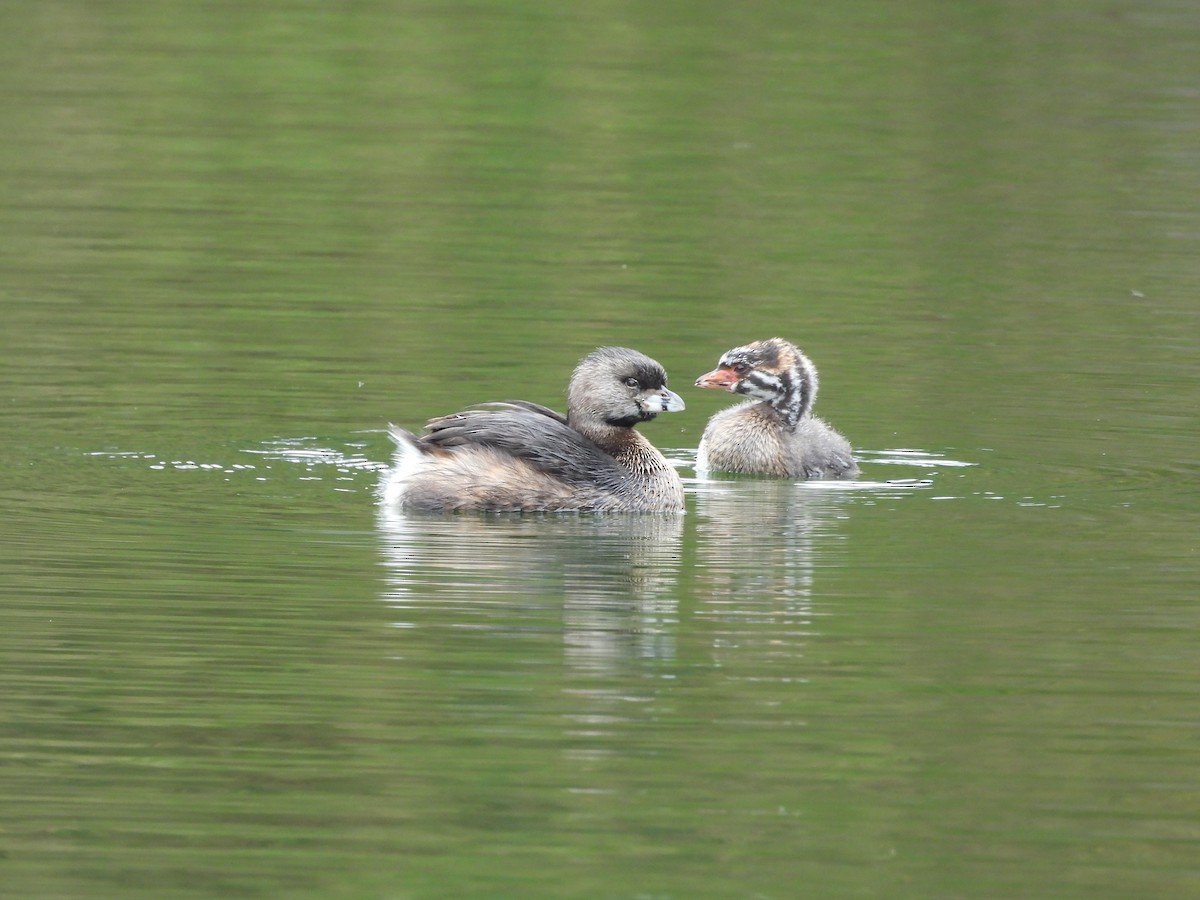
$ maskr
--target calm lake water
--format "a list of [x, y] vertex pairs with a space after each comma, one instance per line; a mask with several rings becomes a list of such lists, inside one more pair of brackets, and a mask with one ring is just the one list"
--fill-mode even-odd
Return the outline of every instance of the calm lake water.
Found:
[[[147, 4], [46, 0], [1, 11], [0, 420], [0, 896], [19, 898], [315, 897], [1182, 898], [1200, 894], [1200, 8], [1181, 2], [788, 3]], [[376, 503], [389, 419], [408, 427], [474, 402], [520, 397], [559, 407], [574, 362], [599, 344], [632, 345], [663, 362], [689, 410], [643, 426], [686, 480], [684, 517], [405, 517]], [[852, 484], [697, 479], [691, 465], [705, 420], [731, 398], [689, 387], [728, 347], [779, 333], [803, 346], [822, 371], [817, 411], [854, 441], [864, 474]]]

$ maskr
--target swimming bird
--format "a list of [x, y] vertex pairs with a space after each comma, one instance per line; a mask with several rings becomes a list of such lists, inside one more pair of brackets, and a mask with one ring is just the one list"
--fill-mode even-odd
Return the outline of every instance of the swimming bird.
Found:
[[420, 437], [394, 425], [388, 429], [397, 446], [394, 466], [385, 479], [384, 500], [405, 509], [436, 511], [531, 511], [682, 512], [683, 486], [671, 463], [633, 426], [653, 419], [660, 413], [684, 410], [684, 401], [667, 387], [667, 374], [660, 364], [634, 349], [603, 346], [584, 357], [575, 368], [568, 386], [566, 416], [528, 400], [484, 404], [431, 420]]
[[811, 412], [819, 383], [815, 366], [794, 344], [777, 337], [733, 348], [722, 355], [716, 369], [697, 378], [696, 387], [726, 390], [749, 397], [748, 401], [713, 414], [706, 427], [698, 451], [696, 469], [701, 474], [712, 471], [794, 478], [850, 477], [859, 473], [848, 440]]

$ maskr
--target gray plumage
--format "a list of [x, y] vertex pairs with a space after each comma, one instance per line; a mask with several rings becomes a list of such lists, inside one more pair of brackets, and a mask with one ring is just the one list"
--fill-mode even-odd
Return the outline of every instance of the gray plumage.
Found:
[[421, 437], [391, 425], [390, 432], [397, 445], [396, 464], [385, 483], [385, 500], [405, 508], [427, 510], [676, 512], [683, 509], [683, 489], [677, 473], [657, 449], [632, 426], [652, 419], [660, 412], [683, 409], [683, 401], [666, 387], [666, 373], [656, 361], [628, 348], [602, 348], [586, 356], [575, 369], [568, 388], [567, 416], [526, 400], [486, 404], [431, 420]]
[[698, 378], [698, 387], [725, 389], [752, 398], [744, 403], [713, 414], [705, 429], [697, 455], [697, 470], [795, 478], [850, 477], [859, 474], [848, 440], [811, 412], [818, 386], [816, 367], [796, 346], [780, 338], [772, 338], [729, 350], [720, 359], [718, 368]]

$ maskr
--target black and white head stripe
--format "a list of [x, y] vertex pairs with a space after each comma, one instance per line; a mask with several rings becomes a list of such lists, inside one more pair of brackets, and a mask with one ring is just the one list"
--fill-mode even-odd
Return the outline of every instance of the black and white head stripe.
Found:
[[793, 427], [811, 410], [817, 391], [817, 372], [811, 361], [793, 345], [776, 337], [730, 350], [720, 360], [720, 367], [732, 369], [740, 378], [733, 390], [738, 393], [767, 402], [778, 412], [785, 427]]

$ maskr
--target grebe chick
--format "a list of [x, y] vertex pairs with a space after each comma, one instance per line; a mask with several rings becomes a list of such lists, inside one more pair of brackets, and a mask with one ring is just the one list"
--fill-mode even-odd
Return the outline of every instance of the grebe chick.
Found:
[[811, 413], [819, 382], [814, 364], [793, 344], [781, 338], [770, 338], [732, 349], [721, 356], [716, 369], [699, 377], [696, 387], [728, 390], [752, 398], [745, 402], [712, 415], [700, 441], [696, 466], [698, 473], [712, 471], [794, 478], [851, 477], [859, 473], [848, 440]]
[[659, 413], [684, 410], [684, 401], [668, 388], [664, 367], [643, 354], [627, 348], [605, 347], [586, 355], [575, 368], [567, 390], [567, 416], [526, 400], [487, 404], [431, 420], [420, 437], [393, 425], [389, 430], [397, 445], [395, 464], [384, 485], [384, 500], [404, 508], [432, 511], [532, 511], [681, 512], [684, 488], [673, 466], [633, 425], [654, 419]]

